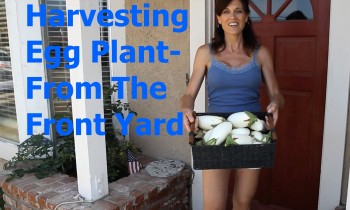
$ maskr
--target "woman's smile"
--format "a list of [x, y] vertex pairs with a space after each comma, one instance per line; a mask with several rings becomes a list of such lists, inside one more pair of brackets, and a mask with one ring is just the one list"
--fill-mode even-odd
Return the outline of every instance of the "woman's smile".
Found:
[[242, 3], [238, 0], [234, 0], [223, 10], [220, 16], [217, 16], [218, 22], [226, 33], [239, 33], [243, 30], [245, 25], [248, 20], [248, 13], [244, 12]]

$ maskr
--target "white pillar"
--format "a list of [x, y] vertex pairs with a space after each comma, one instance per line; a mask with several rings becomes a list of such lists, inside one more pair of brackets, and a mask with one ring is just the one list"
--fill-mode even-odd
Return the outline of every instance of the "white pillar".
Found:
[[[93, 123], [92, 130], [92, 135], [74, 135], [75, 143], [78, 183], [79, 192], [86, 200], [95, 201], [107, 195], [108, 193], [108, 181], [106, 156], [105, 137], [97, 135], [95, 131], [95, 126]], [[89, 27], [85, 27], [79, 16], [74, 16], [74, 27], [68, 27], [68, 44], [74, 46], [80, 46], [80, 65], [76, 68], [70, 70], [70, 78], [73, 85], [77, 82], [99, 82], [102, 86], [102, 77], [101, 62], [96, 63], [92, 63], [92, 54], [91, 52], [93, 40], [100, 41], [100, 28], [96, 21]], [[92, 94], [92, 99], [72, 99], [73, 122], [77, 118], [84, 118], [95, 119], [95, 114], [99, 114], [103, 117], [103, 99], [94, 99], [96, 94]], [[85, 10], [88, 14], [90, 10], [99, 10], [99, 1], [74, 0], [76, 1], [66, 1], [67, 10]]]
[[[333, 209], [340, 204], [341, 192], [341, 185], [343, 168], [344, 150], [346, 136], [349, 99], [350, 69], [350, 62], [349, 58], [350, 52], [350, 44], [349, 39], [350, 35], [350, 31], [349, 27], [344, 27], [344, 21], [349, 19], [350, 15], [347, 11], [350, 6], [350, 1], [346, 0], [339, 0], [337, 1], [331, 1], [330, 29], [329, 42], [329, 53], [328, 66], [326, 104], [322, 156], [320, 184], [318, 210], [325, 210]], [[348, 203], [349, 201], [349, 192], [348, 194]]]

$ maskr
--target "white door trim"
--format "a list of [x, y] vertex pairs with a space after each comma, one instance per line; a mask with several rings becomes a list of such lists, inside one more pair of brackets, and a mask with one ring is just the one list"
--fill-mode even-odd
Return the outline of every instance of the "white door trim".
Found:
[[[206, 11], [205, 1], [195, 1], [191, 0], [190, 3], [190, 68], [191, 68], [190, 72], [192, 75], [194, 59], [196, 54], [197, 49], [206, 42], [206, 19], [205, 15]], [[203, 208], [202, 179], [202, 175], [201, 170], [195, 170], [195, 175], [192, 186], [192, 206], [193, 210], [202, 210]], [[195, 102], [195, 106], [194, 110], [198, 112], [205, 112], [205, 83], [203, 83]]]
[[[325, 210], [333, 209], [339, 204], [341, 197], [341, 192], [342, 176], [347, 123], [349, 100], [350, 68], [350, 62], [349, 58], [350, 52], [350, 43], [348, 39], [350, 36], [350, 29], [344, 26], [344, 20], [350, 19], [350, 15], [347, 11], [347, 8], [350, 8], [350, 2], [347, 0], [339, 0], [337, 1], [331, 1], [330, 24], [329, 49], [327, 85], [324, 128], [323, 145], [321, 167], [321, 171], [318, 210]], [[350, 198], [348, 193], [347, 201], [349, 202]]]

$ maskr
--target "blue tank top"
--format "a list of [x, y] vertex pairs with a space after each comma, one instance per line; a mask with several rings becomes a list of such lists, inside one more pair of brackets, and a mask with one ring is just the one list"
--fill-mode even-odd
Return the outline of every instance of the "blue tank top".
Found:
[[230, 67], [216, 58], [212, 52], [211, 55], [211, 65], [208, 70], [206, 81], [207, 82], [208, 100], [208, 111], [211, 112], [224, 113], [222, 112], [229, 113], [242, 111], [261, 112], [260, 100], [260, 95], [259, 91], [262, 81], [261, 69], [257, 62], [257, 56], [258, 48], [253, 52], [253, 57], [250, 62], [240, 67]]

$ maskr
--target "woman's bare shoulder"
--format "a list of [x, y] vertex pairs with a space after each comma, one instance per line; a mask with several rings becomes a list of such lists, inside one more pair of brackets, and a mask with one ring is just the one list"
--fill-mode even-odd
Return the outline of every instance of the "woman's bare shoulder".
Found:
[[200, 46], [197, 51], [196, 56], [196, 60], [200, 61], [202, 64], [202, 62], [206, 64], [207, 65], [210, 61], [210, 56], [211, 50], [209, 44], [205, 44], [201, 46]]
[[267, 61], [265, 60], [269, 60], [271, 59], [271, 55], [270, 52], [267, 47], [266, 47], [262, 45], [261, 44], [258, 50], [258, 62], [260, 65], [264, 63], [265, 62]]
[[202, 45], [198, 48], [197, 53], [200, 53], [202, 55], [206, 55], [204, 54], [210, 55], [210, 45], [208, 44], [204, 44]]
[[269, 52], [268, 48], [263, 45], [260, 45], [258, 49], [258, 54], [263, 55], [269, 54]]

